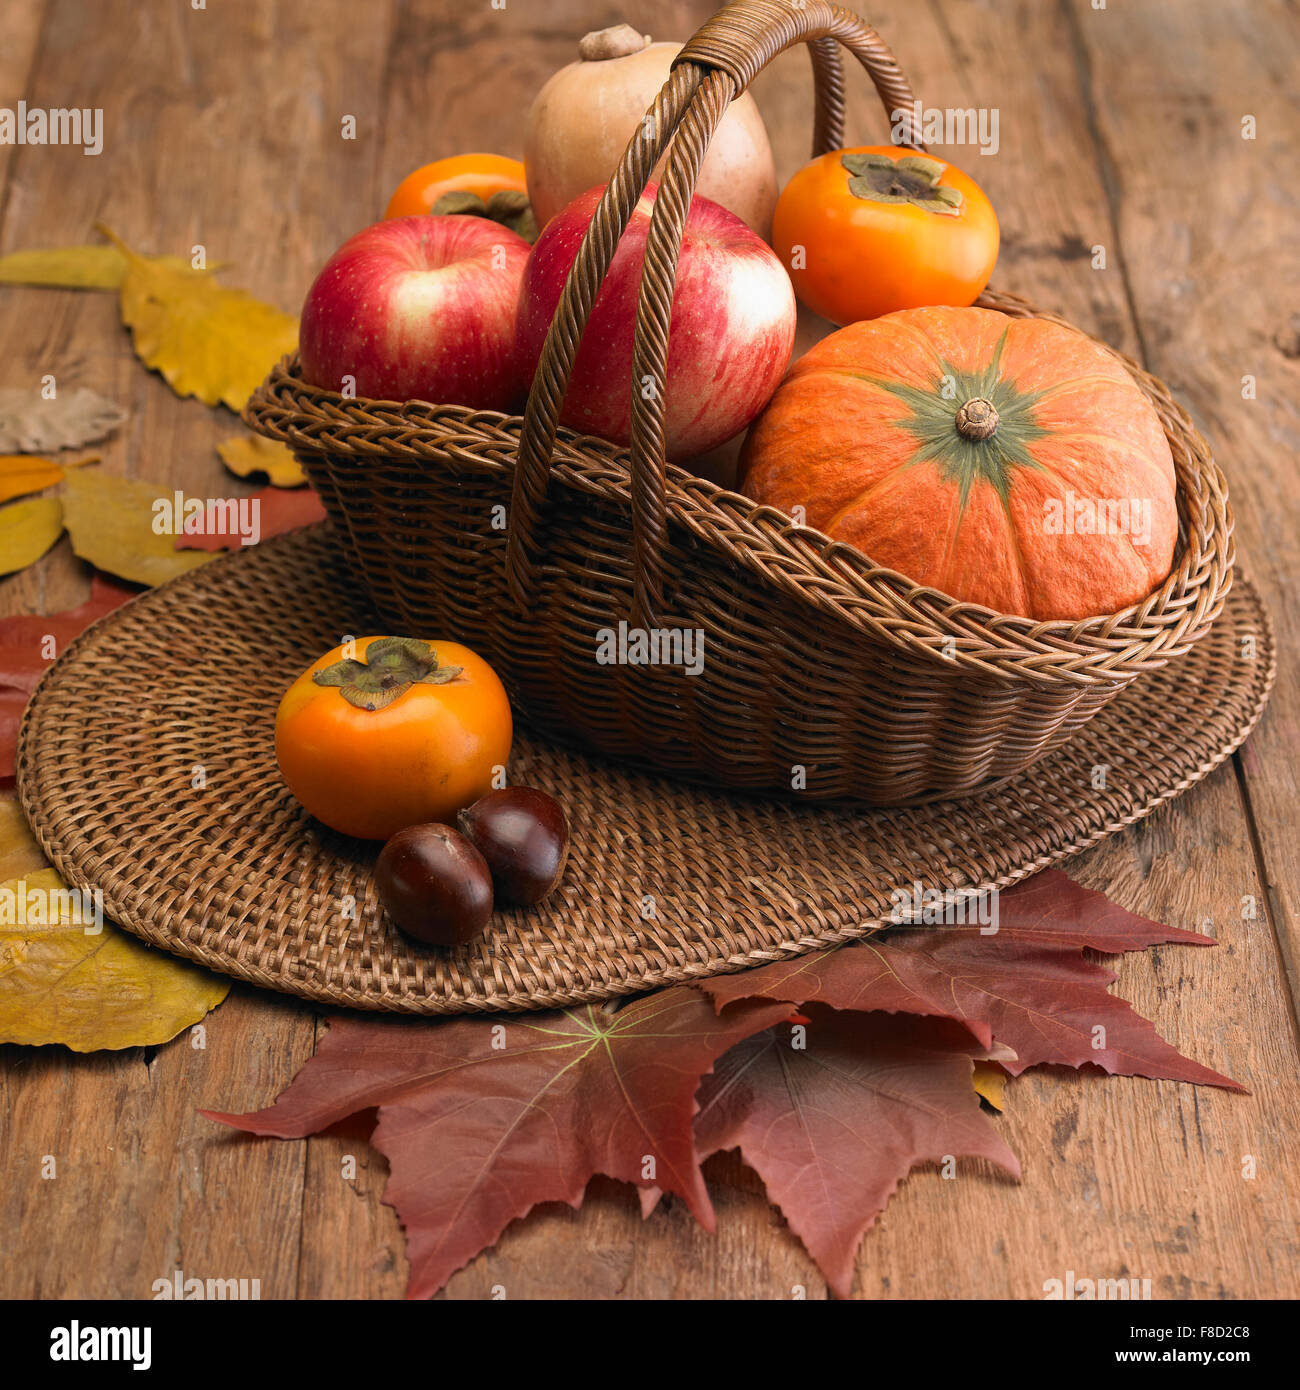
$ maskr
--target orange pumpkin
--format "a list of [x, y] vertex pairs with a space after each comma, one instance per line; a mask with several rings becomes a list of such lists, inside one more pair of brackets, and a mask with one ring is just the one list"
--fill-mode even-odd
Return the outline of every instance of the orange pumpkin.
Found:
[[939, 307], [901, 311], [835, 332], [798, 360], [749, 434], [742, 459], [744, 493], [864, 552], [874, 562], [953, 597], [1036, 619], [1076, 619], [1113, 612], [1147, 596], [1170, 572], [1177, 538], [1174, 464], [1158, 415], [1116, 356], [1082, 333], [1040, 319], [1016, 319], [987, 309]]

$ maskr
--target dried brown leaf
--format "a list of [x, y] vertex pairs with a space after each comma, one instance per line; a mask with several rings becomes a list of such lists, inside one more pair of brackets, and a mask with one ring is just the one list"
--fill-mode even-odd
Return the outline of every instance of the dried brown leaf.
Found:
[[47, 398], [40, 389], [0, 388], [0, 453], [42, 453], [82, 447], [105, 438], [125, 420], [127, 412], [121, 406], [82, 386]]

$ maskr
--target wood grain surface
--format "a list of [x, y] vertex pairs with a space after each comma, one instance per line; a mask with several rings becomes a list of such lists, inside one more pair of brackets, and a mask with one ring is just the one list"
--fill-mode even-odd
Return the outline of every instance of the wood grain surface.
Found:
[[[1069, 872], [1133, 910], [1220, 938], [1216, 951], [1163, 949], [1119, 962], [1119, 990], [1177, 1046], [1248, 1085], [1249, 1096], [1048, 1068], [1012, 1083], [1000, 1128], [1025, 1167], [1021, 1184], [969, 1163], [950, 1181], [923, 1167], [907, 1180], [860, 1252], [856, 1294], [872, 1298], [1041, 1298], [1045, 1280], [1076, 1276], [1150, 1279], [1155, 1298], [1300, 1295], [1300, 1196], [1293, 1138], [1300, 1129], [1300, 850], [1296, 839], [1300, 648], [1296, 456], [1300, 441], [1300, 248], [1292, 174], [1300, 124], [1294, 77], [1300, 15], [1288, 0], [1111, 0], [881, 0], [869, 13], [928, 105], [998, 108], [999, 151], [938, 147], [987, 188], [1005, 233], [996, 281], [1098, 333], [1168, 381], [1211, 440], [1231, 480], [1243, 564], [1262, 587], [1280, 631], [1281, 675], [1265, 721], [1233, 763], [1143, 823], [1072, 862]], [[522, 116], [533, 93], [587, 30], [623, 19], [658, 38], [684, 39], [713, 7], [694, 0], [380, 0], [227, 0], [204, 8], [123, 0], [0, 0], [0, 105], [103, 107], [105, 150], [0, 146], [0, 251], [89, 241], [98, 219], [140, 248], [235, 262], [225, 278], [292, 312], [333, 247], [381, 214], [389, 190], [415, 165], [468, 148], [520, 154]], [[311, 1053], [323, 1024], [306, 1005], [239, 986], [207, 1022], [203, 1049], [184, 1035], [165, 1047], [80, 1057], [56, 1048], [0, 1048], [0, 1297], [146, 1297], [158, 1277], [258, 1278], [263, 1298], [402, 1297], [406, 1272], [400, 1228], [381, 1198], [387, 1167], [367, 1146], [365, 1121], [301, 1143], [249, 1140], [198, 1118], [196, 1106], [236, 1110], [267, 1104]], [[581, 1210], [541, 1207], [451, 1281], [444, 1298], [824, 1298], [826, 1284], [735, 1155], [707, 1164], [719, 1218], [711, 1238], [671, 1201], [643, 1223], [631, 1189], [597, 1179]], [[229, 413], [181, 400], [135, 363], [110, 295], [0, 288], [0, 386], [87, 385], [128, 405], [131, 420], [102, 450], [106, 468], [206, 497], [252, 490], [226, 475], [212, 446], [239, 428]], [[809, 64], [788, 54], [755, 82], [784, 179], [807, 157], [812, 125]], [[0, 612], [56, 611], [85, 597], [89, 575], [63, 541], [39, 566], [0, 583]], [[859, 144], [887, 138], [875, 98], [851, 72], [850, 139]], [[44, 1156], [57, 1157], [57, 1179], [41, 1179]]]

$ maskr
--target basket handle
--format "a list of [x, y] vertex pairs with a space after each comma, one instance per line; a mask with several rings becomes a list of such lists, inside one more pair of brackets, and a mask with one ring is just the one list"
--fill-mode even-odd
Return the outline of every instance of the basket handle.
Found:
[[[516, 603], [526, 611], [540, 554], [544, 507], [559, 415], [576, 355], [595, 298], [630, 216], [664, 150], [672, 149], [654, 205], [643, 264], [634, 341], [630, 480], [632, 497], [634, 590], [631, 623], [652, 628], [663, 605], [662, 556], [667, 530], [663, 404], [670, 319], [680, 245], [695, 183], [712, 135], [729, 104], [776, 55], [799, 42], [809, 44], [816, 90], [813, 157], [839, 147], [844, 133], [844, 79], [839, 43], [865, 67], [890, 119], [900, 112], [905, 145], [925, 149], [912, 123], [914, 95], [893, 56], [873, 29], [852, 12], [822, 0], [734, 0], [699, 29], [678, 55], [669, 78], [627, 146], [584, 236], [548, 331], [525, 410], [510, 506], [506, 562], [508, 587]], [[648, 392], [635, 383], [651, 381]]]

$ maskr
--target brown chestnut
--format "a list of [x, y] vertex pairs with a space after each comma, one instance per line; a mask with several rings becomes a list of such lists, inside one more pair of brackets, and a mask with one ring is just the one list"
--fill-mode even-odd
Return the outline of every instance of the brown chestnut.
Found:
[[375, 879], [381, 901], [395, 924], [409, 935], [425, 943], [447, 946], [468, 942], [485, 929], [493, 909], [493, 886], [488, 866], [479, 850], [459, 831], [445, 824], [429, 823], [409, 826], [396, 833], [384, 844], [376, 862]]
[[546, 897], [561, 880], [569, 848], [569, 829], [563, 809], [555, 799], [541, 790], [520, 786], [493, 790], [457, 815], [460, 827], [482, 854], [487, 863], [499, 899], [518, 906], [531, 906]]

